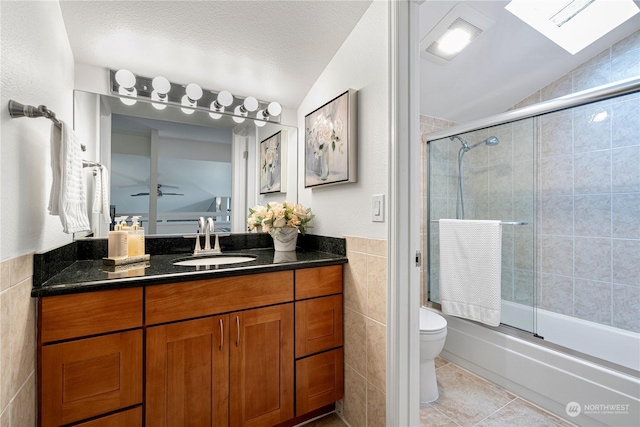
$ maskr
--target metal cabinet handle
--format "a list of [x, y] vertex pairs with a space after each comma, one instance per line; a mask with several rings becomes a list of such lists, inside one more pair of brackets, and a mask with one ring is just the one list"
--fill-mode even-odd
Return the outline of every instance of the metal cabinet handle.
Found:
[[237, 332], [237, 336], [236, 347], [240, 346], [239, 345], [240, 337], [240, 332], [239, 317], [237, 316], [236, 315]]
[[222, 351], [224, 342], [224, 334], [223, 321], [221, 318], [219, 321], [221, 338], [220, 347], [219, 346], [220, 351]]

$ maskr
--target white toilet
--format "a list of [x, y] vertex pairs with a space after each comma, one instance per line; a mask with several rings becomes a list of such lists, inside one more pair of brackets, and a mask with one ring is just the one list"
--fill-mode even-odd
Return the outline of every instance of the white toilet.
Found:
[[420, 310], [420, 403], [429, 403], [438, 399], [439, 395], [437, 386], [434, 360], [440, 353], [444, 346], [447, 333], [447, 321], [441, 316], [433, 311], [422, 307]]

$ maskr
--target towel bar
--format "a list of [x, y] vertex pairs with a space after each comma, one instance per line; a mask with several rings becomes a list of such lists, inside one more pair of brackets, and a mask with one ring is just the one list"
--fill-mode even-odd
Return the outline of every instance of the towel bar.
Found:
[[[525, 225], [529, 224], [527, 222], [519, 221], [501, 221], [500, 224], [503, 225], [511, 225], [516, 226]], [[435, 223], [439, 223], [440, 220], [430, 220], [430, 222]]]
[[[26, 105], [10, 99], [8, 104], [10, 116], [13, 118], [27, 117], [32, 118], [44, 117], [50, 120], [60, 129], [62, 125], [62, 122], [56, 118], [56, 113], [49, 109], [44, 104], [37, 107], [30, 105]], [[82, 151], [86, 151], [86, 145], [81, 144]]]

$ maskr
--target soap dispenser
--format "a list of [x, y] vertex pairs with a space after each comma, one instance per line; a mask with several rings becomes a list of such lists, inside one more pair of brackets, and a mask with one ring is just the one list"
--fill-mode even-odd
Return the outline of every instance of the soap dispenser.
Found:
[[128, 256], [128, 231], [122, 230], [122, 226], [120, 223], [121, 220], [126, 226], [126, 222], [124, 222], [125, 217], [119, 217], [113, 230], [108, 233], [108, 258], [114, 259], [119, 258], [124, 258]]
[[140, 216], [132, 216], [133, 223], [129, 232], [128, 243], [128, 256], [132, 257], [144, 255], [145, 253], [145, 246], [144, 229], [140, 226], [139, 221]]

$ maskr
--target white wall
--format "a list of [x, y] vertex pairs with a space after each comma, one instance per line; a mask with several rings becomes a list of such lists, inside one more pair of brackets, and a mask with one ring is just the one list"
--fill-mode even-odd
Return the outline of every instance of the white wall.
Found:
[[37, 2], [7, 1], [1, 3], [1, 71], [2, 75], [0, 109], [1, 138], [0, 143], [0, 259], [50, 248], [71, 241], [72, 236], [64, 234], [58, 217], [49, 216], [47, 209], [51, 179], [49, 141], [51, 122], [45, 119], [10, 119], [7, 107], [9, 99], [32, 105], [44, 104], [71, 125], [73, 118], [74, 63], [58, 1]]
[[[362, 237], [387, 238], [388, 223], [371, 222], [371, 196], [375, 194], [388, 194], [389, 110], [388, 25], [388, 3], [381, 1], [374, 1], [308, 93], [298, 110], [299, 150], [298, 156], [299, 202], [312, 209], [316, 217], [313, 222], [312, 234], [340, 237], [348, 234]], [[304, 189], [304, 142], [305, 116], [349, 88], [358, 90], [358, 182], [321, 188]], [[388, 222], [387, 210], [385, 205], [385, 218]]]

